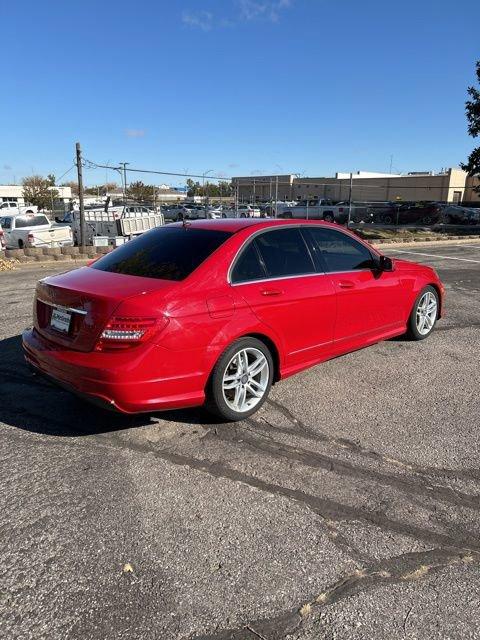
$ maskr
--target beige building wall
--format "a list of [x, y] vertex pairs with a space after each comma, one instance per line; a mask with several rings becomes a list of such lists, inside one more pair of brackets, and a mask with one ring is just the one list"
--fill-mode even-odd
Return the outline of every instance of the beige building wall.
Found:
[[[432, 175], [427, 173], [423, 174], [407, 175], [370, 174], [363, 172], [353, 174], [352, 187], [352, 200], [357, 201], [431, 201], [460, 202], [478, 197], [466, 197], [467, 175], [462, 169], [451, 168], [443, 173]], [[336, 177], [298, 178], [291, 174], [278, 176], [279, 184], [278, 195], [281, 200], [295, 200], [307, 198], [327, 198], [339, 201], [349, 199], [350, 191], [350, 181], [349, 174], [342, 173]], [[239, 197], [243, 200], [268, 200], [275, 197], [275, 184], [276, 176], [234, 177], [232, 182], [239, 185]]]
[[[465, 198], [466, 180], [467, 176], [465, 172], [459, 169], [450, 169], [443, 174], [433, 175], [418, 175], [370, 177], [354, 174], [352, 182], [352, 199], [356, 201], [437, 201], [461, 202]], [[301, 178], [295, 180], [293, 189], [295, 198], [306, 198], [310, 197], [331, 198], [337, 200], [348, 200], [350, 191], [350, 178], [344, 178], [342, 173], [342, 178]]]
[[480, 191], [474, 191], [475, 186], [480, 188], [480, 174], [475, 176], [471, 176], [467, 178], [466, 182], [465, 197], [465, 201], [470, 202], [480, 203]]

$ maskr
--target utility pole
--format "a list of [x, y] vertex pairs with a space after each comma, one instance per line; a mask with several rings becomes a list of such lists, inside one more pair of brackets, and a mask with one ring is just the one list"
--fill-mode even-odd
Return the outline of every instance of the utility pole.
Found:
[[84, 205], [83, 182], [82, 166], [81, 147], [79, 141], [76, 144], [76, 160], [78, 180], [79, 203], [80, 213], [80, 245], [82, 249], [82, 252], [84, 252], [86, 247], [86, 237], [85, 216]]
[[124, 194], [123, 192], [124, 207], [126, 206], [127, 194], [127, 173], [126, 166], [131, 163], [124, 162], [121, 162], [120, 165], [123, 166], [123, 178]]
[[278, 216], [278, 176], [276, 176], [275, 189], [275, 218], [279, 217]]
[[353, 181], [353, 174], [351, 171], [350, 175], [349, 194], [349, 201], [348, 218], [347, 229], [350, 225], [351, 219], [352, 199]]

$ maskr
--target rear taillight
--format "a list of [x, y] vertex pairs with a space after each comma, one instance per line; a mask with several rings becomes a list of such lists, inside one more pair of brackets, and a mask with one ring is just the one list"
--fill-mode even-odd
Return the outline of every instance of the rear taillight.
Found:
[[5, 239], [3, 230], [0, 230], [0, 247], [4, 247], [5, 245]]
[[168, 317], [156, 318], [122, 317], [114, 317], [106, 325], [95, 347], [95, 351], [106, 351], [123, 350], [137, 346], [150, 340], [153, 336], [165, 328], [168, 323]]
[[27, 237], [27, 243], [29, 244], [33, 244], [34, 242], [34, 234], [30, 233], [29, 233]]

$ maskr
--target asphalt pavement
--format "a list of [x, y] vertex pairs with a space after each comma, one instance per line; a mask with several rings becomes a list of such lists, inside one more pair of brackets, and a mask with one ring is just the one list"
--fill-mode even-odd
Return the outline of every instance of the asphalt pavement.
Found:
[[447, 287], [446, 314], [428, 340], [416, 343], [397, 338], [325, 363], [276, 385], [266, 405], [254, 417], [236, 425], [217, 423], [201, 409], [127, 418], [96, 409], [29, 373], [21, 358], [20, 333], [30, 324], [34, 286], [39, 277], [64, 270], [64, 266], [27, 267], [0, 274], [0, 637], [10, 640], [196, 640], [441, 639], [479, 638], [480, 578], [480, 400], [480, 241], [472, 244], [399, 247], [386, 254], [434, 265]]

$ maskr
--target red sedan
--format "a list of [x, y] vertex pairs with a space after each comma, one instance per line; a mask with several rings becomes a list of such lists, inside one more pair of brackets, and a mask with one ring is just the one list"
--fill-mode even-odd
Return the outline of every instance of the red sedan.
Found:
[[234, 219], [172, 224], [149, 232], [85, 267], [39, 281], [34, 308], [34, 327], [22, 335], [26, 362], [58, 383], [97, 404], [128, 413], [205, 405], [225, 420], [241, 420], [261, 408], [273, 383], [327, 359], [406, 333], [416, 341], [429, 336], [442, 312], [444, 288], [435, 271], [427, 266], [386, 257], [344, 229], [325, 222]]

